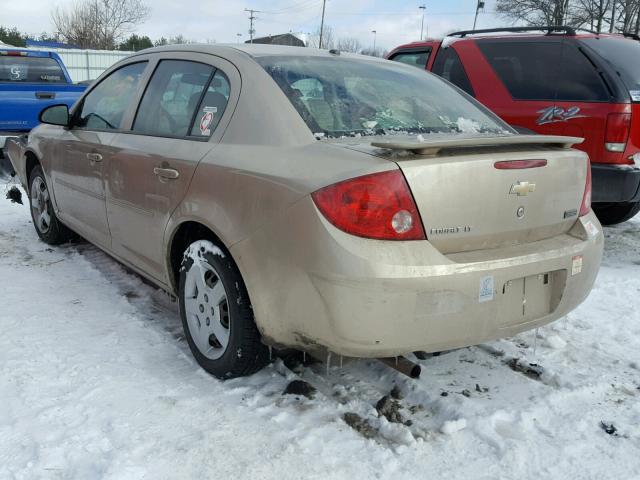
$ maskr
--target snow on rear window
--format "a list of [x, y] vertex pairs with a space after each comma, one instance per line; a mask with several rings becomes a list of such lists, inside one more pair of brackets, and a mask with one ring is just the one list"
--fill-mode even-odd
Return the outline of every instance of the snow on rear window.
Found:
[[[394, 62], [378, 62], [348, 58], [266, 56], [256, 59], [270, 75], [289, 99], [307, 125], [317, 138], [333, 138], [376, 135], [439, 133], [507, 134], [513, 132], [507, 125], [487, 111], [472, 99], [465, 97], [437, 76]], [[447, 119], [461, 119], [452, 122]]]

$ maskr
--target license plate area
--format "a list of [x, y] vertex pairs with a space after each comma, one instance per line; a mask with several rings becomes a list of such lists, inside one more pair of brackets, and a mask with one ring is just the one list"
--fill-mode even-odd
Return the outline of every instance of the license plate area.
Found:
[[551, 314], [557, 307], [560, 302], [566, 281], [566, 269], [551, 272], [547, 272], [507, 281], [503, 285], [501, 295], [502, 304], [505, 315], [501, 315], [502, 321], [501, 326], [514, 325], [527, 322]]

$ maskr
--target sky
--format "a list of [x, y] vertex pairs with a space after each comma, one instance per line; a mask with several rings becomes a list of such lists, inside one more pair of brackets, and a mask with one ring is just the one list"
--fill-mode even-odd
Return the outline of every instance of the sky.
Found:
[[[289, 32], [308, 33], [316, 31], [320, 24], [323, 0], [145, 0], [151, 9], [150, 17], [132, 32], [156, 39], [163, 36], [167, 38], [181, 34], [188, 39], [198, 42], [215, 41], [221, 43], [227, 43], [248, 40], [249, 14], [243, 10], [247, 8], [258, 10], [255, 28], [257, 37]], [[473, 25], [476, 4], [476, 0], [433, 0], [429, 1], [389, 0], [326, 0], [325, 25], [332, 27], [335, 37], [356, 37], [364, 47], [372, 47], [375, 32], [376, 43], [379, 48], [390, 49], [400, 44], [420, 39], [422, 12], [417, 6], [426, 4], [424, 36], [439, 37], [456, 29], [470, 29]], [[0, 25], [17, 28], [32, 35], [55, 30], [50, 17], [53, 8], [69, 8], [80, 0], [0, 0]], [[495, 0], [487, 0], [484, 13], [479, 13], [478, 28], [509, 24], [492, 13], [495, 4]]]

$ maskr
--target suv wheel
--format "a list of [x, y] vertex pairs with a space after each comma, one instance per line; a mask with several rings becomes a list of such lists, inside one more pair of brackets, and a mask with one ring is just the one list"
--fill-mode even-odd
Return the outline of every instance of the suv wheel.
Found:
[[593, 204], [593, 209], [602, 225], [615, 225], [626, 221], [634, 217], [640, 210], [640, 202], [632, 202], [634, 203], [611, 204], [609, 205], [605, 204], [601, 205], [597, 204]]
[[255, 324], [253, 313], [244, 282], [233, 260], [212, 242], [203, 239], [190, 245], [185, 252], [180, 271], [179, 290], [180, 312], [184, 330], [191, 351], [199, 365], [214, 376], [225, 379], [249, 375], [263, 368], [268, 362], [268, 349], [262, 344], [260, 334]]
[[61, 223], [58, 219], [54, 211], [45, 177], [40, 166], [36, 166], [33, 170], [30, 177], [30, 188], [29, 195], [31, 215], [37, 233], [41, 240], [50, 245], [58, 245], [70, 241], [74, 236], [73, 232]]

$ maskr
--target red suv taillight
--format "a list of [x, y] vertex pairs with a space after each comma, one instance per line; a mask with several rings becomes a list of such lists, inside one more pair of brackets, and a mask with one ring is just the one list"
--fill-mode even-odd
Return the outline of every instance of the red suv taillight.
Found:
[[631, 114], [625, 113], [610, 113], [607, 118], [607, 122], [605, 140], [605, 148], [611, 152], [624, 152], [630, 131], [631, 123]]
[[366, 238], [388, 240], [422, 240], [426, 239], [419, 214], [413, 198], [401, 170], [395, 170], [358, 177], [340, 182], [321, 189], [313, 193], [312, 197], [316, 205], [328, 221], [338, 228], [350, 234]]
[[589, 160], [587, 167], [587, 174], [585, 188], [579, 214], [579, 216], [583, 216], [587, 214], [591, 211], [592, 184], [591, 177], [591, 165]]

